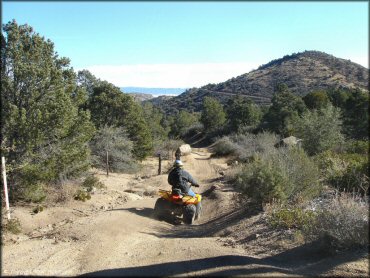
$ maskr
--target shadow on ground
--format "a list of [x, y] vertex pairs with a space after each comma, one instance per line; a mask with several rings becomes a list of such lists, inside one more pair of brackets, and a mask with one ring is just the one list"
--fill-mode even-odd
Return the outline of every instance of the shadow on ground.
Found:
[[247, 256], [231, 255], [221, 256], [183, 261], [163, 263], [144, 266], [110, 269], [87, 273], [79, 277], [114, 276], [169, 276], [187, 274], [191, 275], [191, 273], [201, 271], [206, 272], [201, 276], [220, 276], [251, 275], [262, 274], [267, 275], [271, 274], [280, 276], [282, 275], [295, 276], [299, 275], [310, 276], [315, 276], [322, 275], [336, 266], [347, 262], [357, 260], [365, 255], [360, 252], [351, 256], [345, 255], [334, 258], [323, 257], [315, 253], [318, 250], [313, 246], [317, 243], [310, 243], [267, 258], [260, 259]]
[[190, 238], [209, 237], [213, 236], [227, 227], [234, 225], [246, 217], [250, 217], [258, 213], [258, 211], [253, 211], [253, 210], [241, 208], [237, 210], [225, 213], [218, 217], [204, 223], [198, 224], [195, 221], [195, 225], [184, 225], [173, 227], [174, 226], [160, 228], [159, 230], [149, 234], [156, 236], [160, 238]]
[[[230, 267], [250, 265], [257, 264], [261, 264], [261, 260], [245, 256], [236, 256], [230, 255], [228, 256], [221, 256], [209, 258], [175, 262], [164, 263], [146, 266], [104, 270], [85, 274], [81, 277], [102, 276], [169, 276], [190, 273], [195, 271], [199, 271], [215, 269], [222, 267]], [[283, 269], [277, 269], [273, 267], [267, 267], [263, 269], [263, 273], [274, 272], [278, 271], [278, 272], [290, 274], [290, 271]], [[247, 271], [251, 274], [261, 272], [252, 268], [253, 269], [243, 269]], [[224, 275], [230, 275], [227, 271]], [[242, 274], [247, 274], [243, 272]]]
[[144, 208], [127, 208], [113, 209], [110, 211], [129, 211], [129, 212], [137, 214], [137, 215], [145, 217], [154, 219], [154, 209], [152, 208], [142, 207]]

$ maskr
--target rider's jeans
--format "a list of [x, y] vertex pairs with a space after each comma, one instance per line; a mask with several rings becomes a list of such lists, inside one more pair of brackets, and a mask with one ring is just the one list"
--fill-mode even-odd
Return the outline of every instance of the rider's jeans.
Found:
[[194, 197], [196, 196], [194, 192], [193, 193], [192, 189], [189, 189], [188, 193], [187, 191], [187, 195]]

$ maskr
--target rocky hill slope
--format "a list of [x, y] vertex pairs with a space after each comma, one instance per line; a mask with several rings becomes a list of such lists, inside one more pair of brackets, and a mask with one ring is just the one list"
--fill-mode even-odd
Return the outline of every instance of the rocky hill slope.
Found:
[[280, 59], [274, 60], [248, 73], [239, 76], [218, 84], [209, 84], [200, 88], [193, 88], [186, 91], [182, 94], [171, 99], [155, 103], [159, 106], [167, 113], [173, 113], [179, 110], [184, 109], [191, 111], [200, 111], [204, 96], [210, 96], [215, 97], [225, 104], [230, 97], [237, 95], [245, 96], [250, 98], [258, 104], [263, 105], [269, 104], [277, 85], [282, 83], [286, 84], [291, 91], [298, 95], [303, 96], [312, 91], [331, 88], [355, 88], [368, 89], [369, 73], [368, 69], [349, 60], [341, 59], [325, 53], [317, 51], [306, 51], [304, 52], [285, 56]]
[[140, 102], [152, 99], [155, 97], [151, 94], [141, 93], [127, 93], [127, 94], [132, 96], [136, 101]]

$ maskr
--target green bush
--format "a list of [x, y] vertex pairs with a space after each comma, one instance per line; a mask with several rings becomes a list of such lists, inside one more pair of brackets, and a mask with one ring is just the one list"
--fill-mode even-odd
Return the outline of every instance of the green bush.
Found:
[[315, 220], [310, 223], [312, 224], [307, 226], [302, 231], [307, 240], [313, 240], [320, 239], [326, 241], [326, 246], [333, 249], [342, 248], [349, 248], [362, 246], [367, 247], [369, 243], [369, 206], [368, 202], [360, 197], [342, 193], [335, 198], [326, 206], [318, 211], [316, 215]]
[[235, 175], [234, 185], [241, 190], [250, 197], [258, 202], [268, 202], [274, 199], [286, 199], [286, 196], [284, 196], [282, 189], [287, 182], [287, 177], [282, 175], [272, 164], [261, 160], [257, 160], [249, 165], [242, 167], [240, 172]]
[[303, 139], [302, 142], [303, 147], [310, 156], [330, 149], [343, 142], [344, 138], [341, 132], [342, 121], [341, 118], [341, 110], [330, 105], [329, 105], [318, 110], [309, 110], [305, 112], [299, 117], [295, 118], [292, 123], [294, 130], [293, 134], [297, 137]]
[[40, 205], [38, 205], [31, 211], [34, 211], [32, 212], [36, 214], [43, 211], [44, 209], [44, 207]]
[[369, 141], [359, 140], [349, 140], [345, 142], [344, 145], [345, 152], [350, 153], [354, 153], [368, 155], [369, 153]]
[[27, 202], [38, 203], [40, 203], [45, 200], [46, 196], [45, 188], [44, 185], [40, 184], [34, 184], [27, 186], [24, 190], [20, 198]]
[[272, 226], [276, 228], [276, 227], [288, 229], [294, 228], [301, 229], [306, 229], [314, 221], [316, 216], [315, 212], [296, 207], [290, 207], [286, 208], [282, 208], [272, 212], [269, 218], [269, 222]]
[[84, 190], [78, 189], [74, 196], [74, 197], [75, 200], [79, 200], [85, 202], [86, 200], [90, 200], [91, 199], [91, 195], [87, 192]]
[[369, 187], [369, 176], [368, 171], [369, 165], [368, 156], [356, 153], [335, 153], [331, 151], [327, 151], [315, 157], [315, 159], [318, 163], [321, 173], [322, 178], [325, 182], [342, 191], [352, 192], [354, 191], [363, 194], [367, 194]]
[[186, 128], [185, 127], [183, 131], [180, 135], [182, 136], [180, 137], [185, 137], [190, 138], [198, 134], [204, 130], [204, 128], [203, 124], [197, 122]]
[[105, 185], [96, 177], [92, 175], [86, 177], [81, 186], [86, 189], [87, 192], [91, 192], [93, 189], [94, 188], [105, 188]]
[[303, 150], [299, 149], [281, 148], [271, 153], [267, 153], [256, 155], [254, 161], [239, 168], [239, 171], [234, 174], [231, 181], [236, 187], [256, 201], [261, 202], [270, 202], [275, 199], [277, 201], [283, 203], [296, 203], [304, 200], [308, 200], [319, 194], [321, 189], [321, 185], [318, 181], [319, 175], [318, 169], [314, 162], [309, 158]]

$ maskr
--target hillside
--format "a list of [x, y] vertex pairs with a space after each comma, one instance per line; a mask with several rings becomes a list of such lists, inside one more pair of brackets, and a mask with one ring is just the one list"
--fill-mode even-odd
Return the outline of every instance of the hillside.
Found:
[[293, 93], [303, 96], [312, 91], [321, 89], [336, 88], [358, 88], [367, 89], [369, 76], [368, 69], [349, 60], [341, 59], [325, 53], [317, 51], [306, 51], [304, 52], [285, 56], [281, 59], [277, 59], [259, 67], [258, 69], [218, 84], [209, 84], [200, 88], [193, 88], [174, 98], [156, 104], [162, 108], [167, 113], [172, 113], [177, 110], [184, 109], [191, 111], [200, 111], [203, 98], [207, 96], [215, 97], [225, 104], [230, 97], [237, 95], [245, 96], [250, 98], [260, 105], [268, 105], [270, 102], [277, 84], [285, 83]]
[[151, 94], [141, 93], [126, 93], [129, 95], [133, 96], [136, 101], [140, 102], [152, 99], [153, 98], [155, 97]]

